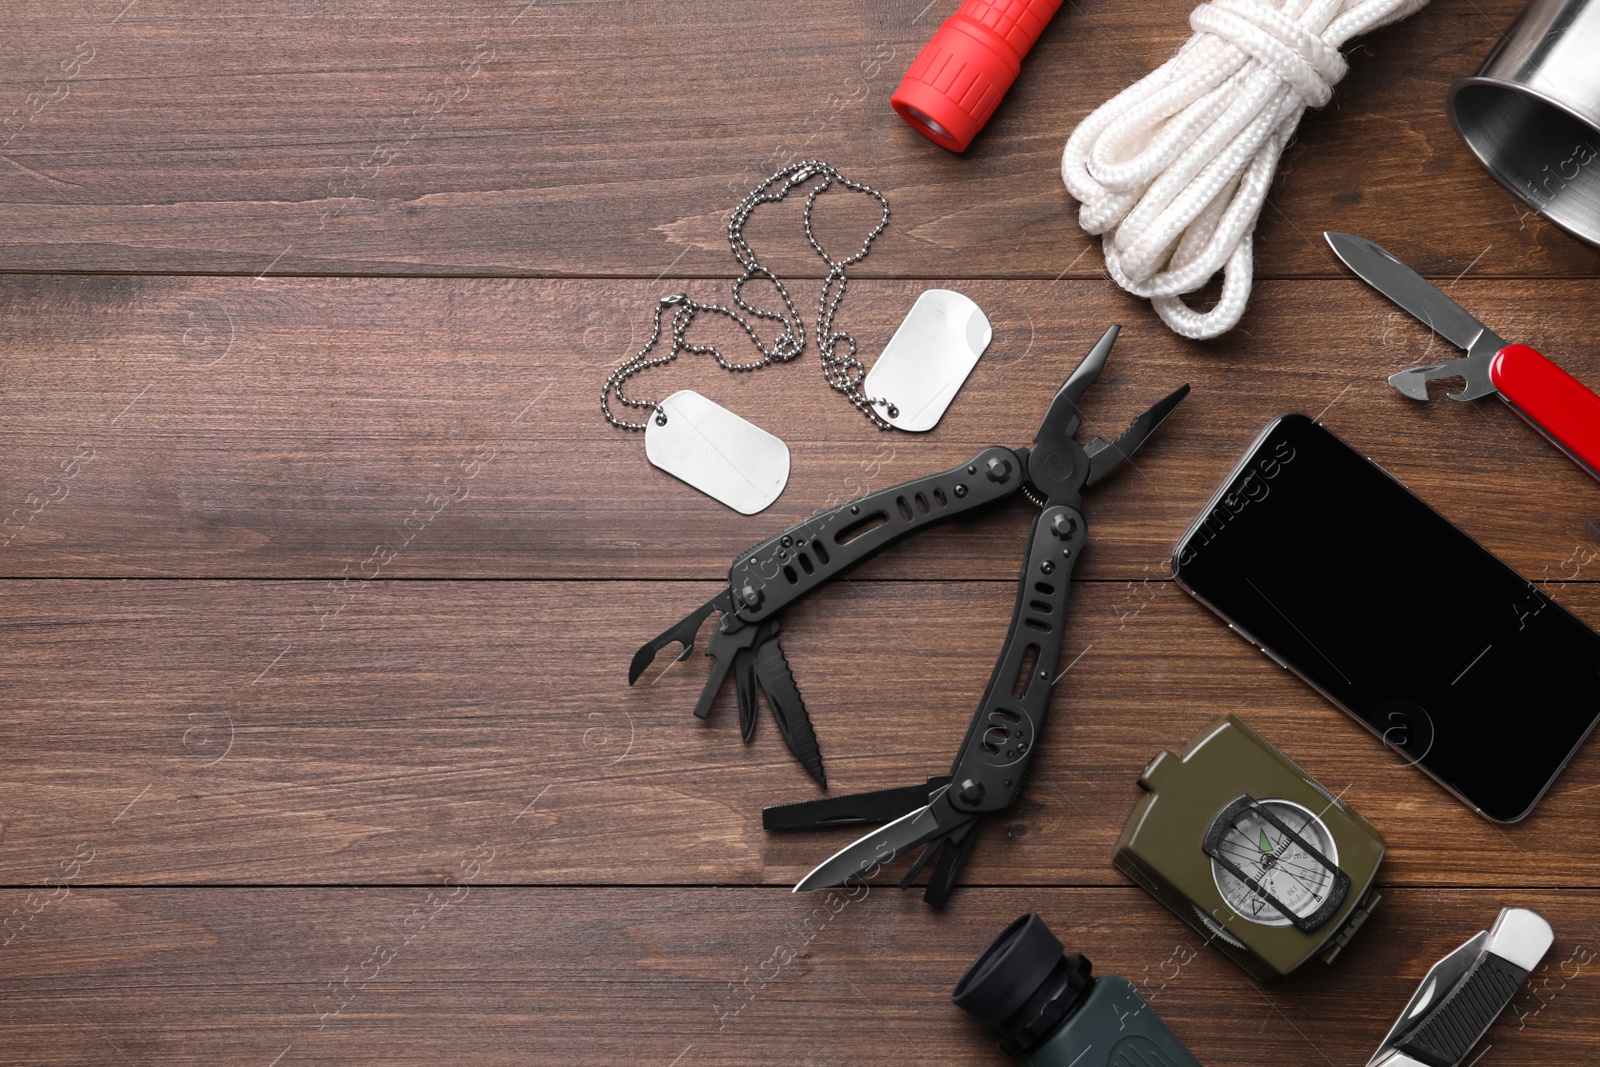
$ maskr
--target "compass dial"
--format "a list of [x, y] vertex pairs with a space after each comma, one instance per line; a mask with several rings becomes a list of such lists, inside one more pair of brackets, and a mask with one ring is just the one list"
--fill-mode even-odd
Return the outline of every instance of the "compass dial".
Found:
[[[1338, 858], [1336, 845], [1326, 825], [1307, 808], [1287, 800], [1269, 799], [1239, 813], [1217, 844], [1222, 855], [1260, 888], [1253, 887], [1212, 856], [1211, 865], [1215, 885], [1228, 906], [1246, 920], [1268, 926], [1288, 926], [1293, 921], [1268, 900], [1268, 894], [1303, 920], [1317, 912], [1328, 899], [1334, 887]], [[1259, 812], [1262, 807], [1322, 856], [1314, 855]]]

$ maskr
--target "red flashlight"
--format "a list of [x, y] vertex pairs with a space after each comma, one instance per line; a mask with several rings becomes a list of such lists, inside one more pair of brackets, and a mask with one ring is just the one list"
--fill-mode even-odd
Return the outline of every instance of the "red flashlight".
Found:
[[890, 101], [905, 122], [937, 144], [954, 152], [963, 152], [994, 111], [1020, 71], [1023, 60], [1061, 4], [1062, 0], [964, 0], [954, 15], [946, 20], [913, 62]]

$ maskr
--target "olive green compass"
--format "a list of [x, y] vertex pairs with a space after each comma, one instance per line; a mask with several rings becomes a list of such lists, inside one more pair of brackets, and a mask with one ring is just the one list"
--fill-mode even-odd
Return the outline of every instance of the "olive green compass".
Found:
[[1134, 808], [1118, 840], [1114, 863], [1257, 979], [1267, 980], [1288, 974], [1314, 955], [1331, 963], [1381, 899], [1371, 887], [1385, 848], [1378, 831], [1233, 715], [1217, 719], [1178, 752], [1162, 751], [1146, 766], [1138, 781], [1147, 793]]

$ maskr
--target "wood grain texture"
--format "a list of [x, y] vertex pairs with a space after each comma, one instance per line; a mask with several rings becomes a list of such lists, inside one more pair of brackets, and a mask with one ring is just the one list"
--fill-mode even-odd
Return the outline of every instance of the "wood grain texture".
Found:
[[[1549, 918], [1557, 937], [1544, 966], [1483, 1040], [1481, 1066], [1567, 1062], [1600, 1040], [1594, 893], [1394, 890], [1340, 960], [1261, 987], [1137, 889], [994, 889], [961, 895], [938, 917], [909, 895], [873, 891], [854, 899], [741, 888], [523, 890], [466, 884], [456, 889], [280, 890], [78, 890], [42, 911], [7, 951], [0, 987], [0, 1063], [48, 1067], [86, 1062], [305, 1064], [653, 1064], [853, 1063], [1007, 1064], [979, 1024], [949, 1003], [949, 990], [985, 944], [1015, 915], [1037, 908], [1069, 946], [1091, 957], [1096, 974], [1119, 974], [1144, 989], [1161, 1018], [1204, 1063], [1246, 1067], [1365, 1062], [1432, 962], [1493, 921], [1502, 905], [1533, 907]], [[0, 892], [0, 907], [9, 911], [23, 894]]]
[[[8, 643], [0, 677], [11, 698], [7, 744], [0, 758], [0, 883], [37, 885], [83, 840], [97, 848], [96, 883], [437, 883], [467, 846], [516, 828], [518, 844], [497, 860], [496, 881], [545, 884], [790, 884], [854, 837], [848, 830], [769, 834], [760, 827], [760, 807], [819, 795], [764, 715], [753, 744], [740, 744], [731, 684], [706, 724], [690, 714], [710, 666], [704, 655], [676, 665], [666, 656], [631, 690], [624, 672], [635, 648], [712, 592], [709, 583], [373, 582], [337, 605], [323, 582], [8, 582], [0, 586]], [[1390, 846], [1380, 880], [1394, 885], [1592, 886], [1600, 881], [1600, 856], [1574, 846], [1600, 816], [1600, 750], [1587, 745], [1528, 821], [1500, 828], [1474, 815], [1168, 583], [1075, 583], [1052, 715], [1021, 804], [988, 824], [962, 881], [975, 885], [1125, 885], [1109, 860], [1144, 765], [1162, 748], [1176, 748], [1223, 712], [1237, 712], [1378, 827]], [[1002, 641], [1015, 594], [1010, 583], [838, 582], [785, 613], [784, 645], [819, 736], [833, 794], [919, 782], [948, 768]], [[1582, 583], [1556, 592], [1583, 620], [1600, 625], [1600, 588]]]
[[[1054, 20], [986, 133], [960, 158], [931, 145], [893, 115], [887, 99], [917, 50], [957, 2], [777, 5], [568, 3], [475, 2], [444, 11], [427, 0], [189, 5], [170, 0], [69, 0], [15, 5], [0, 55], [6, 165], [0, 173], [7, 223], [0, 246], [6, 270], [135, 272], [493, 274], [729, 274], [723, 219], [748, 189], [791, 158], [823, 158], [890, 195], [896, 218], [865, 269], [891, 275], [1097, 276], [1100, 265], [1058, 177], [1059, 155], [1069, 131], [1093, 108], [1160, 64], [1188, 37], [1189, 0], [1085, 0]], [[1335, 106], [1304, 121], [1257, 232], [1257, 270], [1264, 276], [1344, 274], [1316, 236], [1325, 227], [1369, 234], [1430, 274], [1596, 274], [1600, 254], [1547, 225], [1492, 181], [1450, 129], [1442, 104], [1448, 85], [1474, 72], [1522, 5], [1520, 0], [1442, 3], [1357, 43]], [[772, 266], [820, 273], [810, 253], [771, 251]]]
[[[1447, 126], [1444, 89], [1477, 67], [1524, 0], [1445, 1], [1357, 43], [1334, 106], [1305, 118], [1256, 231], [1257, 287], [1242, 328], [1215, 345], [1179, 341], [1108, 281], [1057, 175], [1064, 138], [1088, 111], [1167, 58], [1187, 37], [1191, 0], [1066, 4], [988, 129], [964, 157], [934, 149], [889, 112], [893, 84], [955, 0], [769, 4], [356, 0], [347, 3], [27, 0], [8, 5], [0, 59], [0, 770], [0, 1064], [805, 1064], [1007, 1062], [947, 993], [1004, 922], [1035, 906], [1103, 972], [1129, 976], [1208, 1065], [1362, 1064], [1428, 966], [1511, 904], [1538, 908], [1556, 928], [1556, 947], [1483, 1044], [1476, 1065], [1589, 1062], [1600, 1037], [1600, 859], [1588, 845], [1600, 810], [1600, 754], [1588, 744], [1527, 822], [1499, 828], [1477, 818], [1162, 578], [1170, 548], [1265, 422], [1286, 410], [1312, 414], [1592, 625], [1600, 625], [1600, 499], [1592, 482], [1499, 405], [1407, 402], [1383, 382], [1396, 368], [1443, 358], [1442, 344], [1343, 270], [1319, 238], [1326, 227], [1378, 238], [1506, 337], [1535, 345], [1585, 382], [1600, 383], [1600, 254], [1531, 215], [1489, 178]], [[786, 890], [850, 832], [764, 833], [759, 808], [818, 795], [766, 720], [743, 746], [729, 692], [704, 724], [690, 714], [709, 665], [701, 655], [624, 684], [632, 650], [714, 591], [733, 554], [832, 503], [954, 465], [988, 444], [1025, 445], [1062, 378], [1111, 321], [1126, 329], [1087, 406], [1085, 435], [1110, 434], [1181, 381], [1195, 391], [1132, 466], [1089, 498], [1090, 550], [1077, 572], [1051, 720], [1023, 802], [987, 826], [948, 910], [884, 883], [857, 900]], [[822, 383], [815, 357], [743, 377], [691, 360], [639, 380], [642, 396], [694, 387], [784, 438], [795, 461], [788, 491], [766, 514], [740, 518], [647, 465], [639, 437], [608, 428], [596, 408], [604, 375], [649, 336], [651, 308], [668, 292], [727, 300], [726, 213], [777, 165], [819, 157], [888, 194], [893, 214], [839, 316], [872, 359], [923, 288], [959, 288], [989, 312], [996, 340], [935, 433], [880, 435]], [[1257, 988], [1108, 862], [1144, 763], [1224, 712], [1237, 712], [1381, 829], [1383, 906], [1338, 964]], [[838, 793], [914, 782], [947, 767], [1000, 647], [1030, 508], [1020, 503], [900, 545], [785, 614], [784, 642]], [[792, 204], [762, 209], [747, 234], [810, 315], [820, 270]], [[869, 205], [829, 198], [815, 220], [827, 248], [855, 248]], [[1397, 546], [1421, 569], [1428, 546]]]
[[[648, 464], [639, 435], [609, 428], [599, 414], [599, 389], [611, 367], [647, 337], [655, 298], [681, 284], [705, 300], [726, 292], [724, 283], [501, 280], [198, 279], [46, 276], [0, 278], [0, 346], [7, 350], [0, 410], [9, 434], [0, 461], [0, 575], [79, 576], [642, 578], [716, 578], [739, 551], [808, 516], [868, 491], [952, 467], [990, 444], [1026, 445], [1060, 382], [1110, 321], [1127, 324], [1102, 381], [1087, 397], [1084, 436], [1118, 434], [1133, 415], [1183, 381], [1195, 391], [1128, 469], [1088, 498], [1093, 534], [1083, 577], [1139, 580], [1162, 568], [1178, 538], [1264, 425], [1285, 410], [1312, 413], [1525, 575], [1556, 578], [1576, 545], [1600, 545], [1600, 503], [1591, 480], [1497, 403], [1410, 402], [1384, 382], [1396, 368], [1442, 358], [1444, 344], [1357, 281], [1273, 281], [1258, 286], [1251, 327], [1219, 347], [1177, 340], [1141, 307], [1102, 282], [951, 281], [989, 311], [997, 336], [939, 427], [927, 435], [877, 432], [822, 381], [814, 350], [793, 363], [739, 376], [690, 357], [637, 378], [633, 394], [651, 398], [694, 387], [787, 440], [794, 465], [786, 493], [763, 515], [740, 517]], [[1500, 332], [1546, 351], [1582, 380], [1600, 383], [1600, 309], [1594, 281], [1463, 281], [1451, 290]], [[987, 517], [919, 537], [870, 563], [862, 577], [1013, 577], [1031, 509], [1020, 501]], [[861, 281], [839, 317], [875, 357], [927, 281]], [[92, 457], [64, 484], [64, 467], [85, 448]], [[730, 340], [731, 331], [709, 327], [695, 338]]]

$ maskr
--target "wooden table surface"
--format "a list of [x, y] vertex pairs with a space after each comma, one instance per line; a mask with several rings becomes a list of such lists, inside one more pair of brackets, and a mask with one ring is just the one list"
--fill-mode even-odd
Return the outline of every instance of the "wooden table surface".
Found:
[[[1407, 402], [1383, 378], [1438, 351], [1427, 332], [1344, 272], [1319, 237], [1328, 228], [1376, 237], [1508, 337], [1538, 346], [1588, 383], [1600, 382], [1600, 254], [1536, 217], [1488, 178], [1448, 127], [1443, 92], [1486, 57], [1522, 0], [1446, 0], [1355, 43], [1333, 106], [1305, 117], [1256, 232], [1256, 289], [1242, 327], [1214, 344], [1184, 342], [1109, 282], [1057, 174], [1060, 148], [1076, 122], [1187, 39], [1190, 0], [1078, 0], [1056, 17], [997, 116], [964, 157], [933, 148], [889, 111], [897, 78], [956, 0], [821, 0], [807, 5], [625, 2], [17, 0], [0, 43], [0, 429], [0, 664], [6, 708], [0, 738], [0, 1064], [88, 1064], [998, 1064], [1006, 1058], [947, 998], [959, 973], [1007, 920], [1034, 907], [1101, 971], [1136, 980], [1203, 1063], [1362, 1065], [1428, 966], [1511, 904], [1538, 908], [1556, 929], [1556, 947], [1480, 1047], [1482, 1065], [1591, 1062], [1600, 1034], [1600, 747], [1590, 743], [1525, 823], [1496, 827], [1447, 796], [1164, 580], [1173, 542], [1267, 419], [1288, 410], [1312, 413], [1585, 620], [1600, 626], [1600, 492], [1500, 405]], [[789, 886], [847, 834], [764, 834], [760, 807], [817, 795], [768, 722], [742, 745], [729, 692], [704, 724], [689, 714], [710, 665], [702, 656], [625, 685], [632, 650], [712, 592], [733, 553], [835, 501], [950, 466], [986, 444], [1023, 445], [1060, 378], [1111, 321], [1125, 332], [1087, 408], [1089, 434], [1111, 430], [1179, 381], [1195, 390], [1126, 476], [1088, 501], [1094, 539], [1076, 578], [1053, 716], [1022, 803], [986, 828], [951, 905], [938, 913], [884, 879], [856, 897], [791, 896]], [[794, 364], [738, 377], [691, 357], [639, 381], [644, 396], [694, 387], [782, 436], [794, 456], [789, 488], [765, 514], [742, 518], [647, 465], [639, 437], [608, 427], [596, 404], [607, 371], [644, 341], [658, 296], [727, 297], [726, 213], [777, 165], [814, 156], [886, 193], [894, 218], [854, 280], [838, 319], [874, 357], [921, 289], [958, 287], [989, 312], [996, 340], [934, 433], [880, 434], [823, 384], [814, 348]], [[1142, 764], [1225, 711], [1239, 713], [1384, 832], [1383, 906], [1340, 961], [1257, 986], [1109, 863]], [[785, 642], [838, 793], [913, 782], [947, 767], [1005, 632], [1029, 509], [1016, 506], [909, 541], [787, 613]], [[821, 278], [788, 204], [751, 226], [757, 250], [810, 308]], [[848, 243], [867, 217], [842, 206], [819, 212], [821, 239]], [[1426, 569], [1428, 545], [1395, 545]]]

